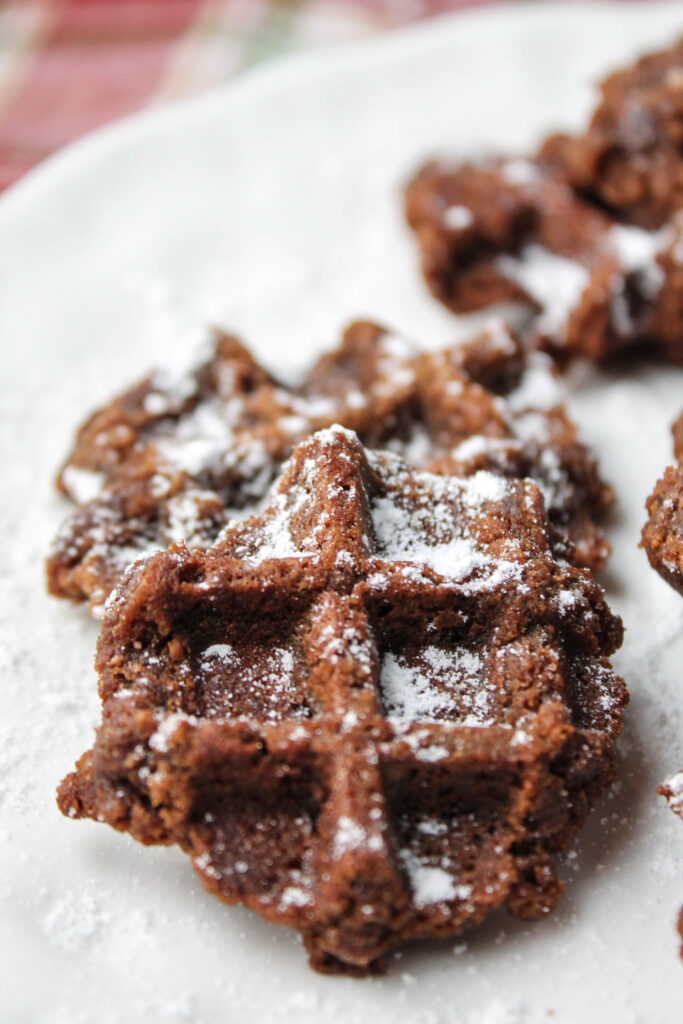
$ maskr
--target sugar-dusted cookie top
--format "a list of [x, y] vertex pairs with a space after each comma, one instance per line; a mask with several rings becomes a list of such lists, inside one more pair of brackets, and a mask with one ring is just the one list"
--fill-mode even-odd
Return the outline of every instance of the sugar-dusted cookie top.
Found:
[[602, 361], [626, 350], [640, 348], [679, 363], [683, 361], [683, 223], [673, 215], [658, 231], [621, 223], [576, 191], [536, 160], [500, 159], [471, 163], [431, 162], [424, 166], [406, 187], [406, 216], [417, 237], [425, 280], [435, 296], [456, 314], [481, 309], [502, 302], [522, 302], [533, 314], [525, 329], [530, 344], [543, 346], [561, 361], [579, 355]]
[[526, 355], [515, 336], [500, 323], [467, 345], [425, 354], [401, 337], [372, 323], [358, 322], [348, 328], [338, 348], [319, 359], [299, 388], [287, 388], [270, 377], [237, 340], [219, 334], [191, 367], [180, 371], [160, 370], [94, 414], [80, 430], [75, 447], [59, 477], [60, 488], [79, 505], [58, 534], [48, 564], [49, 587], [54, 594], [87, 601], [98, 610], [126, 568], [138, 556], [180, 541], [202, 549], [210, 545], [228, 520], [258, 506], [283, 462], [312, 432], [338, 422], [356, 431], [367, 445], [394, 448], [413, 465], [443, 473], [469, 473], [483, 468], [507, 476], [531, 476], [541, 485], [557, 535], [572, 560], [595, 568], [605, 563], [609, 549], [598, 523], [612, 500], [612, 492], [600, 478], [594, 457], [579, 441], [576, 430], [558, 401], [551, 374], [538, 354]]
[[627, 693], [607, 660], [621, 640], [621, 622], [607, 610], [601, 589], [588, 573], [555, 556], [541, 490], [531, 481], [480, 471], [463, 478], [414, 471], [395, 455], [365, 450], [354, 433], [335, 425], [296, 447], [260, 514], [228, 525], [208, 551], [190, 551], [182, 543], [131, 566], [107, 606], [97, 653], [104, 716], [94, 746], [61, 785], [59, 801], [64, 814], [107, 822], [145, 842], [178, 843], [190, 856], [208, 888], [228, 903], [242, 902], [271, 920], [300, 929], [316, 969], [364, 972], [378, 968], [385, 952], [410, 939], [453, 935], [503, 903], [516, 917], [542, 918], [562, 895], [551, 854], [567, 845], [614, 770], [614, 743]]

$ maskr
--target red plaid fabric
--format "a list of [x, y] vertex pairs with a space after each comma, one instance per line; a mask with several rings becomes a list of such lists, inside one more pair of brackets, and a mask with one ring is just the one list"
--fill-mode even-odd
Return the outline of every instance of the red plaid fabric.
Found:
[[145, 106], [203, 90], [277, 54], [321, 44], [347, 40], [443, 12], [496, 0], [12, 0], [0, 2], [0, 189], [6, 187], [51, 152], [91, 130]]

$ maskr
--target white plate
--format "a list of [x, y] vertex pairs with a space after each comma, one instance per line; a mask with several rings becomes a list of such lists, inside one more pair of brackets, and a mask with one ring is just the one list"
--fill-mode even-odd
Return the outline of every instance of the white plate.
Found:
[[358, 314], [374, 316], [433, 346], [465, 331], [429, 297], [418, 275], [415, 248], [401, 218], [399, 185], [416, 163], [432, 151], [523, 147], [552, 127], [578, 125], [590, 107], [590, 80], [645, 48], [668, 43], [683, 26], [683, 5], [543, 5], [448, 18], [353, 49], [327, 51], [272, 68], [190, 103], [133, 118], [62, 153], [9, 192], [0, 203], [0, 305], [3, 462], [0, 510], [0, 667], [0, 1018], [9, 1022], [237, 1021], [511, 1024], [515, 1022], [678, 1022], [683, 1004], [683, 966], [678, 959], [673, 919], [683, 898], [683, 828], [653, 791], [659, 779], [682, 764], [683, 602], [651, 572], [637, 547], [644, 497], [670, 455], [669, 424], [681, 405], [681, 371], [649, 369], [636, 377], [587, 377], [570, 398], [622, 501], [614, 527], [609, 597], [628, 623], [627, 641], [616, 661], [633, 689], [618, 787], [601, 802], [563, 869], [569, 887], [560, 907], [547, 922], [527, 926], [500, 913], [463, 941], [407, 951], [384, 979], [364, 982], [318, 977], [309, 971], [297, 937], [239, 909], [227, 909], [203, 892], [185, 857], [176, 850], [148, 850], [98, 824], [67, 822], [56, 811], [53, 787], [90, 742], [98, 711], [91, 661], [96, 629], [82, 610], [48, 599], [42, 592], [42, 555], [65, 509], [51, 491], [50, 478], [84, 413], [160, 356], [184, 348], [183, 331], [213, 319], [244, 333], [270, 365], [291, 373], [333, 342], [342, 323]]

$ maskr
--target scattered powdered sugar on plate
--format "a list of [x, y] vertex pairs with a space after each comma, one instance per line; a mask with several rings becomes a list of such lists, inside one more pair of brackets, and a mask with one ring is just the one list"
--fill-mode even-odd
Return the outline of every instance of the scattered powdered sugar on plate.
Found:
[[54, 902], [42, 919], [42, 930], [49, 942], [68, 951], [75, 951], [89, 944], [108, 923], [110, 919], [109, 915], [100, 905], [95, 897], [88, 890], [62, 893]]

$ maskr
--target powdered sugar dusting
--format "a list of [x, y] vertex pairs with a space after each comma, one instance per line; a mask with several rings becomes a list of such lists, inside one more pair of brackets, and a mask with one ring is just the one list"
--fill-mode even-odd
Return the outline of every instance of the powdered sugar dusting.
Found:
[[569, 316], [576, 306], [589, 282], [589, 271], [579, 262], [556, 254], [533, 242], [523, 247], [519, 255], [501, 255], [496, 260], [496, 264], [501, 273], [519, 285], [541, 308], [538, 325], [541, 330], [561, 337]]
[[[371, 504], [372, 519], [378, 554], [383, 558], [418, 563], [432, 568], [444, 576], [460, 582], [468, 580], [470, 589], [478, 589], [520, 577], [521, 566], [513, 560], [492, 560], [467, 529], [467, 521], [489, 503], [499, 503], [505, 499], [511, 485], [502, 477], [486, 471], [481, 471], [464, 479], [433, 476], [429, 474], [415, 474], [413, 478], [422, 488], [417, 495], [411, 495], [408, 503], [401, 499], [400, 492], [392, 491], [375, 497]], [[477, 581], [469, 579], [476, 573], [480, 573]], [[513, 544], [508, 551], [513, 555]]]
[[152, 735], [149, 740], [149, 744], [150, 748], [160, 753], [166, 753], [169, 749], [169, 742], [172, 737], [181, 723], [185, 722], [195, 724], [197, 723], [197, 719], [193, 716], [180, 712], [173, 712], [163, 717], [156, 731]]
[[645, 297], [650, 300], [655, 299], [663, 284], [665, 279], [664, 269], [657, 263], [657, 257], [664, 249], [671, 239], [671, 231], [668, 227], [652, 233], [637, 227], [622, 225], [615, 225], [609, 230], [608, 243], [613, 249], [625, 274], [637, 275], [639, 287]]
[[408, 875], [413, 893], [413, 898], [417, 907], [425, 907], [440, 903], [446, 903], [454, 900], [465, 901], [472, 895], [472, 887], [468, 885], [457, 884], [451, 873], [442, 867], [435, 865], [428, 860], [421, 858], [410, 849], [401, 849], [400, 856], [402, 863]]
[[333, 846], [334, 855], [338, 857], [349, 851], [362, 846], [366, 843], [367, 838], [367, 834], [364, 828], [356, 821], [348, 816], [342, 815], [338, 820]]
[[277, 721], [282, 718], [284, 706], [288, 720], [307, 716], [307, 708], [301, 700], [295, 672], [296, 665], [293, 651], [287, 647], [271, 646], [241, 648], [238, 644], [222, 643], [213, 643], [201, 653], [198, 660], [199, 678], [204, 684], [216, 678], [223, 679], [227, 682], [218, 688], [219, 699], [211, 700], [214, 686], [202, 685], [202, 692], [205, 696], [204, 715], [211, 717], [234, 713], [233, 700], [239, 701], [239, 696], [233, 698], [229, 680], [239, 680], [239, 694], [246, 691], [251, 701], [257, 700], [261, 709], [259, 716], [271, 721]]
[[683, 817], [683, 770], [666, 779], [662, 784], [661, 789], [668, 802], [671, 809], [675, 813]]
[[382, 662], [380, 689], [387, 716], [417, 721], [447, 718], [468, 726], [486, 726], [492, 723], [492, 696], [486, 688], [485, 666], [480, 654], [464, 648], [447, 649], [429, 645], [410, 657], [388, 651]]
[[518, 385], [510, 394], [507, 401], [509, 409], [515, 414], [529, 409], [544, 410], [550, 409], [559, 404], [563, 398], [563, 389], [558, 375], [554, 373], [552, 360], [542, 352], [530, 352], [526, 359], [524, 371]]
[[[300, 471], [295, 481], [284, 491], [274, 488], [270, 496], [270, 506], [262, 516], [257, 537], [251, 536], [248, 541], [234, 545], [234, 555], [256, 565], [267, 559], [301, 558], [317, 553], [324, 541], [329, 523], [328, 513], [324, 513], [309, 531], [297, 531], [295, 527], [297, 516], [314, 503], [319, 487], [317, 476], [318, 468], [316, 459], [313, 453], [303, 460]], [[337, 424], [319, 431], [313, 436], [316, 449], [335, 446], [341, 437], [358, 444], [356, 434]], [[339, 488], [333, 483], [328, 485], [327, 497], [334, 499], [339, 497]], [[223, 537], [228, 537], [237, 525], [233, 523], [226, 527]], [[343, 549], [337, 555], [342, 565], [345, 557]], [[291, 460], [282, 469], [285, 476], [291, 465]], [[349, 499], [355, 497], [350, 490]]]
[[172, 431], [156, 440], [156, 447], [164, 463], [170, 470], [182, 470], [194, 476], [199, 476], [203, 470], [220, 461], [229, 450], [234, 440], [233, 428], [240, 411], [240, 401], [224, 403], [206, 401], [201, 403], [190, 413], [172, 422]]
[[210, 493], [191, 488], [177, 494], [168, 501], [166, 507], [168, 517], [165, 532], [165, 539], [169, 543], [185, 542], [190, 548], [207, 548], [212, 540], [210, 533], [207, 529], [207, 521], [201, 514], [201, 503], [212, 498]]
[[221, 880], [222, 874], [215, 866], [208, 852], [205, 852], [194, 858], [194, 864], [203, 874], [215, 880]]
[[104, 486], [104, 474], [71, 465], [65, 467], [62, 473], [62, 482], [72, 500], [80, 504], [85, 504], [99, 496]]
[[379, 357], [377, 361], [377, 369], [378, 377], [372, 390], [379, 396], [392, 393], [398, 388], [410, 388], [415, 381], [415, 372], [411, 364], [411, 359], [415, 354], [415, 346], [403, 336], [387, 331], [382, 334], [379, 340]]
[[318, 546], [313, 536], [304, 536], [295, 540], [292, 534], [293, 517], [300, 511], [311, 498], [305, 487], [299, 487], [289, 495], [277, 494], [274, 498], [274, 513], [264, 519], [262, 533], [255, 552], [251, 554], [244, 553], [247, 560], [257, 562], [270, 559], [298, 558], [316, 551]]
[[197, 374], [203, 364], [211, 357], [213, 346], [213, 334], [202, 327], [189, 332], [174, 344], [165, 346], [163, 365], [156, 369], [150, 380], [150, 389], [144, 400], [145, 409], [150, 415], [161, 416], [169, 413], [197, 394]]
[[501, 166], [501, 173], [504, 179], [510, 184], [518, 186], [523, 186], [532, 185], [538, 181], [540, 177], [540, 173], [537, 167], [530, 161], [523, 158], [512, 158], [503, 162]]
[[279, 901], [280, 908], [297, 907], [302, 907], [312, 903], [313, 897], [310, 891], [299, 886], [288, 886], [282, 892]]
[[460, 205], [453, 205], [448, 207], [444, 210], [443, 217], [444, 224], [449, 228], [456, 230], [461, 230], [470, 226], [474, 220], [471, 210], [464, 206]]

